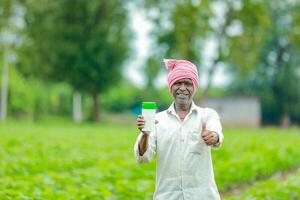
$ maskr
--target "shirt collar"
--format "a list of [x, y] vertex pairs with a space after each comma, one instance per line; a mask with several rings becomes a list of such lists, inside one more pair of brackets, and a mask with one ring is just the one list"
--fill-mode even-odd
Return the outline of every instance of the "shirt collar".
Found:
[[[167, 108], [167, 113], [172, 114], [176, 114], [174, 103], [173, 101], [172, 103], [168, 109]], [[193, 100], [192, 103], [189, 113], [193, 112], [197, 112], [197, 107], [194, 102]]]

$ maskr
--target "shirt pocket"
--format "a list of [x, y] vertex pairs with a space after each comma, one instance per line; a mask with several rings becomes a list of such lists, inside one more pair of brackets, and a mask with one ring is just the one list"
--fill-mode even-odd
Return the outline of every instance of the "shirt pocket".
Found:
[[204, 152], [207, 147], [207, 146], [201, 136], [199, 131], [191, 131], [189, 135], [189, 148], [191, 153], [196, 153], [200, 154]]

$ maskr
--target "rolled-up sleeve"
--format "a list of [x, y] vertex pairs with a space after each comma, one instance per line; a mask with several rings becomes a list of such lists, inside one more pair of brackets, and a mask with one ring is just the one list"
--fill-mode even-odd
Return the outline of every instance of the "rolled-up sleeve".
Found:
[[135, 158], [138, 163], [147, 163], [153, 160], [154, 156], [156, 152], [156, 143], [157, 145], [156, 138], [156, 134], [155, 132], [151, 132], [148, 139], [147, 149], [145, 153], [141, 156], [140, 157], [139, 150], [139, 146], [138, 148], [139, 141], [140, 141], [142, 137], [142, 133], [140, 133], [136, 140], [134, 147]]
[[219, 142], [217, 144], [210, 146], [214, 149], [218, 149], [220, 148], [224, 138], [222, 131], [222, 127], [220, 122], [220, 118], [216, 111], [212, 109], [206, 108], [205, 109], [205, 122], [207, 130], [212, 131], [217, 133], [219, 138]]

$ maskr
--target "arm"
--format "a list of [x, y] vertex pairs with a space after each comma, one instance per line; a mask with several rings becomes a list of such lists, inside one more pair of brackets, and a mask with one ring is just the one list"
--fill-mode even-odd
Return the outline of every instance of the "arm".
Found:
[[144, 119], [142, 116], [138, 116], [137, 121], [136, 123], [139, 130], [141, 131], [137, 139], [134, 147], [135, 157], [138, 163], [144, 163], [149, 162], [153, 159], [154, 155], [156, 152], [156, 133], [154, 132], [146, 132], [141, 130], [144, 128]]
[[149, 136], [150, 135], [146, 134], [143, 133], [141, 138], [138, 144], [139, 154], [141, 156], [146, 152], [147, 148], [148, 140]]
[[208, 108], [205, 108], [205, 116], [202, 123], [206, 125], [205, 126], [203, 130], [204, 136], [203, 138], [205, 142], [209, 145], [211, 145], [213, 149], [219, 149], [223, 141], [223, 137], [222, 128], [220, 121], [220, 118], [216, 111], [213, 110]]

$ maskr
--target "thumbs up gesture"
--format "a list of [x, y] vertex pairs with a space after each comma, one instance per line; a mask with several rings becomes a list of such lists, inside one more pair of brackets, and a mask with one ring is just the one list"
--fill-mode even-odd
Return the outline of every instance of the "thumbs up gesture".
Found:
[[216, 132], [210, 131], [206, 129], [206, 125], [204, 124], [202, 128], [202, 132], [201, 135], [204, 141], [207, 145], [213, 145], [217, 143], [218, 143], [219, 139], [218, 134]]

